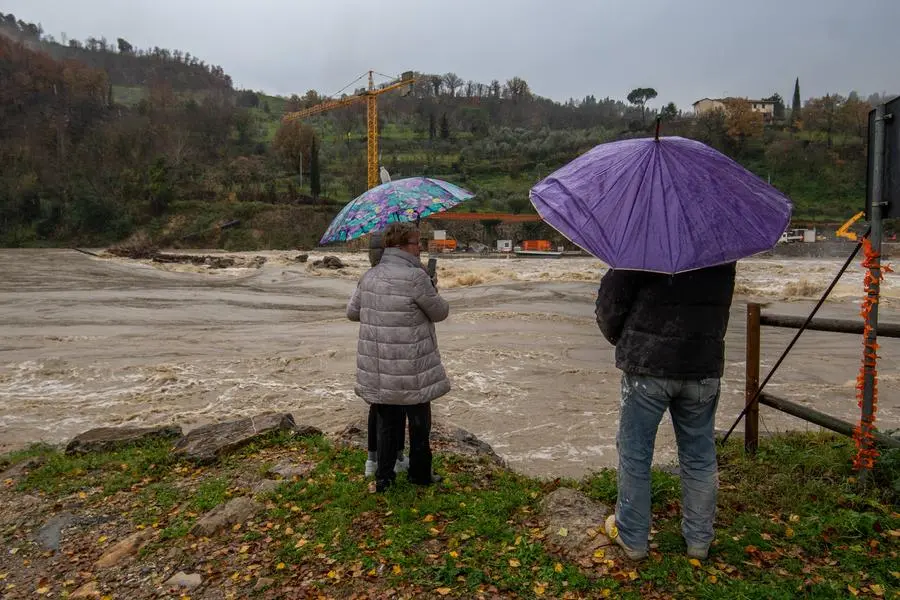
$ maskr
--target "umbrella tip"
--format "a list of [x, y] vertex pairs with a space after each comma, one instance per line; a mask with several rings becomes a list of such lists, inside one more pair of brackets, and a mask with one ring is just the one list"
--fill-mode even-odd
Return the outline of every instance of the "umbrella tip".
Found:
[[656, 119], [655, 138], [655, 142], [659, 142], [659, 137], [661, 122], [661, 117], [657, 115]]

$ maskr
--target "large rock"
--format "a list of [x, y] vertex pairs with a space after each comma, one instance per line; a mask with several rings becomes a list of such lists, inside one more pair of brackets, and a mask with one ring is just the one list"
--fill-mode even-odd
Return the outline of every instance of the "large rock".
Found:
[[314, 261], [313, 266], [316, 267], [322, 267], [330, 269], [341, 269], [346, 266], [338, 257], [332, 256], [326, 256], [320, 260]]
[[568, 488], [559, 488], [544, 498], [541, 504], [541, 518], [544, 525], [544, 544], [552, 551], [570, 560], [583, 564], [600, 563], [606, 559], [622, 558], [621, 550], [605, 535], [603, 527], [606, 518], [612, 511], [608, 506], [594, 501], [581, 492]]
[[293, 431], [300, 435], [314, 435], [321, 434], [321, 430], [308, 426], [298, 427], [290, 413], [264, 413], [256, 416], [238, 420], [201, 426], [191, 431], [176, 443], [175, 452], [199, 463], [212, 463], [222, 456], [237, 449], [262, 436], [275, 431]]
[[263, 506], [248, 497], [239, 497], [231, 500], [226, 504], [218, 506], [201, 518], [191, 529], [192, 535], [209, 537], [221, 529], [245, 522], [261, 510]]
[[[448, 424], [434, 423], [432, 427], [431, 438], [432, 449], [453, 454], [476, 457], [485, 457], [496, 464], [505, 467], [505, 461], [495, 452], [491, 446], [467, 430]], [[338, 443], [357, 448], [367, 448], [367, 421], [360, 420], [349, 423], [337, 436]]]
[[110, 568], [117, 565], [125, 558], [137, 553], [155, 534], [154, 530], [150, 529], [145, 529], [134, 533], [115, 544], [100, 557], [95, 563], [95, 568]]
[[190, 574], [179, 571], [167, 580], [165, 581], [164, 585], [171, 587], [176, 587], [190, 589], [196, 588], [202, 584], [202, 576], [196, 573], [190, 573]]
[[101, 452], [114, 450], [128, 445], [155, 439], [173, 439], [182, 436], [182, 431], [179, 426], [168, 425], [156, 427], [102, 427], [92, 429], [78, 435], [69, 442], [66, 448], [66, 454], [80, 454], [92, 452]]

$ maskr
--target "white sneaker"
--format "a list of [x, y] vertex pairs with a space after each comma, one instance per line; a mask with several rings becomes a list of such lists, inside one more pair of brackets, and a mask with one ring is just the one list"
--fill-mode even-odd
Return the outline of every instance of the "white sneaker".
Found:
[[640, 561], [646, 559], [648, 554], [646, 550], [642, 551], [632, 549], [625, 545], [618, 533], [618, 530], [615, 519], [615, 514], [611, 514], [606, 520], [604, 526], [605, 532], [608, 538], [613, 541], [621, 547], [628, 558], [634, 561]]
[[372, 460], [367, 460], [365, 464], [365, 478], [374, 477], [375, 473], [377, 469], [377, 462]]
[[395, 473], [407, 472], [409, 468], [409, 458], [402, 456], [396, 461], [394, 469]]

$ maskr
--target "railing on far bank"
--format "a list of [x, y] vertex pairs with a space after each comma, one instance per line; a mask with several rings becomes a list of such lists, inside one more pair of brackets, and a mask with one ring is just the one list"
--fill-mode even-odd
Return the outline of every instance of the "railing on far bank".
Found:
[[[809, 407], [764, 392], [759, 394], [761, 326], [798, 329], [804, 325], [805, 318], [780, 315], [762, 314], [760, 304], [750, 303], [747, 307], [745, 403], [745, 450], [753, 454], [759, 446], [759, 403], [819, 426], [852, 438], [856, 425], [831, 416]], [[809, 330], [863, 335], [863, 321], [833, 319], [812, 319], [805, 328]], [[881, 323], [878, 327], [878, 337], [900, 338], [900, 324]], [[900, 448], [900, 440], [875, 432], [873, 436], [876, 443], [885, 447]], [[754, 401], [758, 395], [758, 401]]]

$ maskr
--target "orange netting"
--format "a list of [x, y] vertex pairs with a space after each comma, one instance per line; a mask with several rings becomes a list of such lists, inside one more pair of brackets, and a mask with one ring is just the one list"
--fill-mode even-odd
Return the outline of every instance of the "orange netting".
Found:
[[[879, 283], [884, 279], [884, 274], [893, 271], [889, 265], [880, 264], [880, 254], [875, 251], [869, 239], [864, 237], [862, 244], [865, 257], [861, 265], [866, 269], [864, 284], [865, 294], [860, 313], [864, 320], [863, 345], [863, 359], [857, 379], [857, 394], [858, 406], [862, 409], [866, 374], [870, 369], [873, 375], [873, 399], [872, 414], [868, 417], [861, 414], [860, 421], [854, 431], [857, 453], [854, 463], [854, 469], [873, 469], [878, 453], [872, 433], [875, 428], [875, 416], [877, 409], [877, 357], [878, 344], [870, 339], [872, 331], [871, 312], [878, 300], [875, 288], [876, 276]], [[873, 276], [873, 267], [879, 273]]]

